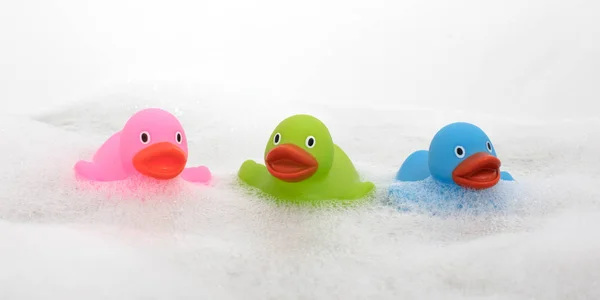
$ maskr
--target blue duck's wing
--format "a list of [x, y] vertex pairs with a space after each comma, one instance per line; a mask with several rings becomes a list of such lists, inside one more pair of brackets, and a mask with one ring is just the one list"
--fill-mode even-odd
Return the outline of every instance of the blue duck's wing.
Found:
[[396, 180], [401, 181], [418, 181], [423, 180], [429, 177], [430, 173], [428, 163], [428, 151], [424, 150], [420, 150], [413, 153], [406, 159], [397, 173]]
[[505, 171], [501, 171], [501, 180], [512, 181], [514, 181], [514, 179], [511, 174]]

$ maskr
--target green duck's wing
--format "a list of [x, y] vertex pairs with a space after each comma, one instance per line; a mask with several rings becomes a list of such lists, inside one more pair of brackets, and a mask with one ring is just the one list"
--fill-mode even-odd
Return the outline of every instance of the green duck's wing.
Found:
[[372, 191], [374, 188], [374, 184], [370, 182], [362, 182], [358, 173], [354, 165], [350, 159], [342, 149], [335, 144], [335, 152], [334, 161], [328, 177], [328, 189], [333, 193], [335, 197], [341, 197], [345, 199], [356, 199], [361, 198]]
[[334, 161], [328, 176], [330, 179], [345, 185], [354, 182], [359, 182], [360, 178], [353, 163], [347, 155], [341, 148], [334, 144]]
[[349, 188], [346, 193], [345, 197], [346, 199], [350, 199], [352, 200], [362, 198], [366, 196], [372, 192], [375, 188], [375, 185], [371, 182], [358, 182], [353, 185], [349, 186]]

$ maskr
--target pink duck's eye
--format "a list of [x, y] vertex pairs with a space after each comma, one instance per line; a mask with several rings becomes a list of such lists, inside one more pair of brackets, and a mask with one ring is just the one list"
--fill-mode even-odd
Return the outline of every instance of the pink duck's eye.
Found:
[[142, 144], [148, 144], [150, 141], [150, 134], [147, 132], [141, 132], [140, 135], [140, 140]]
[[176, 135], [176, 140], [178, 144], [181, 144], [182, 142], [182, 134], [179, 132], [177, 132]]

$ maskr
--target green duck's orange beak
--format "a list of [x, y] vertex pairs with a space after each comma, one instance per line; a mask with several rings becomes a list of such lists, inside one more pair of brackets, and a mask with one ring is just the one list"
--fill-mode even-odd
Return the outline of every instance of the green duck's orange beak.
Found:
[[291, 144], [282, 144], [269, 151], [265, 159], [267, 169], [274, 177], [287, 182], [298, 182], [306, 179], [312, 176], [318, 169], [318, 162], [311, 154], [299, 147]]
[[452, 177], [455, 183], [463, 187], [474, 189], [486, 189], [492, 187], [498, 183], [501, 177], [500, 168], [501, 163], [499, 159], [492, 155], [482, 152], [476, 153], [466, 159], [456, 167], [452, 173]]
[[145, 148], [135, 155], [132, 162], [136, 170], [143, 175], [158, 179], [165, 180], [177, 177], [184, 169], [187, 161], [187, 157], [186, 153], [174, 144], [167, 142], [160, 142]]

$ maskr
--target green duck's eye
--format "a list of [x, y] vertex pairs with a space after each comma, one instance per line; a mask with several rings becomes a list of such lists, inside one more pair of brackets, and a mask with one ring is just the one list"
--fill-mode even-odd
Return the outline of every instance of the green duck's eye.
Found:
[[281, 139], [281, 135], [280, 133], [276, 133], [273, 139], [273, 141], [274, 145], [278, 145], [280, 143]]
[[316, 141], [315, 137], [311, 136], [310, 136], [306, 139], [305, 143], [308, 148], [313, 148], [315, 146], [316, 142]]

